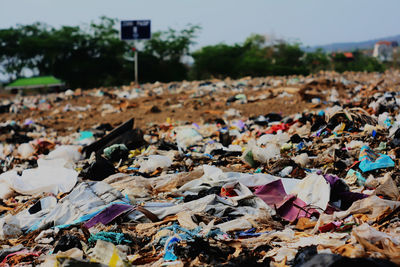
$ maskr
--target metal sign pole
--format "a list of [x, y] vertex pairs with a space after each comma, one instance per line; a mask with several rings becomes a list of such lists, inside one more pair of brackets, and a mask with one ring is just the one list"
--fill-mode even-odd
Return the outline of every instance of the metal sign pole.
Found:
[[135, 47], [134, 55], [135, 75], [135, 81], [136, 85], [139, 85], [138, 80], [138, 52], [136, 48]]

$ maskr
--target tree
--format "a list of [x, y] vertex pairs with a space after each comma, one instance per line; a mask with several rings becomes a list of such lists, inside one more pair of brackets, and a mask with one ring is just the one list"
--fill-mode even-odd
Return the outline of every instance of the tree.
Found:
[[318, 48], [315, 52], [311, 52], [307, 53], [306, 54], [303, 60], [305, 65], [310, 73], [315, 73], [322, 70], [326, 70], [330, 68], [330, 61], [326, 53], [323, 52], [322, 48]]
[[145, 45], [144, 52], [152, 55], [163, 61], [179, 61], [184, 55], [189, 55], [189, 51], [190, 45], [195, 44], [194, 40], [197, 36], [197, 32], [201, 29], [199, 25], [188, 25], [188, 28], [184, 29], [179, 32], [175, 30], [170, 28], [166, 31], [155, 32], [150, 40], [146, 41]]
[[239, 64], [240, 76], [263, 76], [271, 74], [273, 55], [273, 48], [266, 45], [266, 37], [258, 34], [252, 34], [244, 41], [243, 46], [244, 51]]
[[383, 72], [385, 68], [380, 62], [378, 62], [376, 58], [370, 57], [364, 54], [361, 50], [357, 50], [352, 53], [354, 58], [346, 58], [343, 53], [337, 53], [332, 56], [333, 67], [335, 71], [341, 72], [348, 71], [364, 71], [371, 72], [375, 71], [379, 72]]
[[301, 48], [299, 44], [291, 44], [282, 42], [274, 46], [273, 65], [274, 63], [273, 70], [273, 75], [282, 75], [303, 74], [307, 74], [307, 70], [302, 59], [304, 52]]
[[145, 42], [143, 52], [140, 52], [139, 60], [140, 80], [148, 82], [160, 81], [165, 82], [187, 79], [188, 73], [188, 67], [183, 64], [182, 61], [183, 57], [189, 55], [190, 46], [193, 45], [198, 32], [201, 28], [197, 25], [188, 25], [185, 29], [178, 31], [170, 29], [153, 33], [152, 38]]
[[35, 75], [53, 75], [65, 81], [69, 86], [87, 88], [99, 86], [117, 85], [128, 81], [125, 76], [126, 62], [123, 56], [130, 48], [119, 39], [118, 32], [115, 28], [117, 20], [108, 18], [102, 17], [99, 23], [92, 22], [86, 32], [82, 28], [65, 26], [57, 29], [41, 23], [37, 23], [0, 30], [0, 62], [4, 67], [4, 72], [14, 79], [22, 76], [23, 69], [31, 69]]
[[[223, 78], [228, 77], [236, 78], [249, 75], [254, 76], [304, 74], [330, 68], [340, 72], [348, 70], [361, 71], [384, 71], [384, 66], [375, 59], [367, 56], [360, 51], [353, 52], [354, 58], [347, 58], [342, 54], [338, 53], [330, 59], [320, 50], [310, 53], [304, 53], [299, 44], [267, 39], [265, 35], [251, 34], [244, 42], [231, 45], [221, 43], [216, 45], [206, 46], [191, 54], [194, 60], [194, 64], [189, 73], [189, 66], [182, 63], [182, 59], [190, 54], [190, 46], [194, 44], [200, 27], [195, 25], [188, 25], [188, 27], [180, 31], [172, 29], [153, 33], [152, 39], [144, 42], [143, 50], [139, 52], [139, 76], [141, 82], [145, 82], [183, 80], [189, 77], [195, 79], [206, 79], [212, 77]], [[92, 22], [84, 27], [63, 26], [58, 29], [42, 23], [36, 23], [29, 25], [19, 25], [6, 29], [0, 29], [0, 71], [13, 79], [23, 76], [24, 70], [29, 69], [36, 75], [53, 75], [63, 80], [71, 87], [91, 88], [101, 86], [113, 86], [129, 83], [133, 77], [133, 65], [126, 57], [132, 52], [129, 45], [125, 42], [120, 40], [116, 19], [101, 17], [99, 21]]]
[[22, 76], [22, 73], [25, 68], [32, 68], [43, 58], [43, 53], [35, 50], [38, 45], [43, 45], [45, 39], [48, 37], [46, 33], [47, 29], [46, 25], [39, 23], [35, 23], [35, 24], [23, 26], [19, 24], [16, 28], [0, 29], [0, 62], [4, 69], [3, 73], [9, 74], [14, 79]]
[[192, 55], [195, 61], [193, 70], [195, 78], [199, 79], [203, 79], [211, 77], [217, 77], [222, 78], [228, 76], [235, 78], [239, 76], [240, 72], [238, 66], [244, 51], [243, 47], [239, 45], [234, 45], [232, 46], [224, 44], [219, 44], [212, 46], [206, 46], [195, 52]]
[[235, 78], [248, 75], [255, 76], [277, 75], [298, 74], [304, 74], [308, 72], [302, 61], [302, 57], [304, 53], [300, 48], [298, 44], [290, 44], [282, 42], [270, 45], [266, 45], [266, 40], [264, 36], [254, 34], [249, 37], [241, 44], [228, 45], [224, 44], [203, 47], [192, 55], [195, 60], [193, 72], [195, 78], [202, 79], [211, 77], [230, 77]]

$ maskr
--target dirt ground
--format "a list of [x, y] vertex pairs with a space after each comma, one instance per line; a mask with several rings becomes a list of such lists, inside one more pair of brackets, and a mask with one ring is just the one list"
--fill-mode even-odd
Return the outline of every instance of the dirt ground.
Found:
[[[267, 114], [271, 112], [279, 113], [286, 115], [304, 111], [308, 109], [317, 108], [312, 104], [301, 100], [299, 93], [293, 93], [292, 96], [278, 97], [283, 90], [273, 90], [255, 91], [244, 92], [247, 98], [257, 98], [262, 95], [266, 98], [243, 104], [237, 101], [228, 105], [225, 100], [238, 93], [217, 93], [200, 97], [192, 98], [189, 93], [155, 95], [128, 100], [106, 96], [101, 97], [86, 95], [69, 97], [58, 102], [51, 103], [49, 110], [26, 109], [16, 114], [0, 114], [0, 121], [13, 120], [22, 122], [26, 119], [30, 118], [52, 131], [56, 130], [59, 135], [65, 135], [76, 131], [89, 129], [96, 125], [103, 123], [109, 123], [114, 127], [131, 118], [135, 118], [135, 126], [144, 129], [153, 124], [165, 123], [168, 119], [172, 122], [190, 122], [201, 123], [210, 122], [223, 117], [225, 111], [231, 108], [238, 110], [243, 118]], [[63, 111], [67, 103], [72, 107], [92, 106], [86, 111]], [[115, 108], [114, 112], [102, 109], [103, 104], [108, 104]], [[287, 88], [289, 92], [294, 92], [297, 88]], [[150, 110], [154, 107], [158, 107], [155, 113]]]

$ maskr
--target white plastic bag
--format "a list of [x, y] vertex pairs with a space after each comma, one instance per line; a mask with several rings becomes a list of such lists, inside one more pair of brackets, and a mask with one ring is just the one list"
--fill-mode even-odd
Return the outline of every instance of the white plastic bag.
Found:
[[200, 134], [199, 132], [192, 128], [184, 128], [177, 131], [176, 139], [178, 146], [185, 149], [189, 146], [191, 146], [202, 140], [203, 138]]
[[139, 173], [140, 172], [142, 172], [147, 173], [155, 171], [158, 168], [167, 168], [171, 166], [172, 164], [172, 162], [170, 158], [166, 156], [156, 155], [150, 155], [147, 160], [144, 160], [140, 165]]
[[[49, 164], [45, 161], [38, 160], [38, 168], [24, 170], [21, 176], [14, 170], [6, 172], [0, 175], [0, 183], [4, 184], [4, 186], [8, 185], [8, 189], [4, 189], [4, 191], [10, 189], [24, 195], [33, 195], [43, 193], [51, 193], [56, 194], [68, 192], [76, 185], [78, 173], [74, 170], [65, 168], [65, 167], [58, 164], [54, 164], [54, 160], [50, 162], [53, 164]], [[3, 197], [7, 196], [6, 192], [3, 192]]]
[[20, 144], [17, 151], [18, 151], [18, 154], [24, 159], [28, 158], [33, 155], [35, 151], [32, 145], [28, 143], [22, 143], [24, 144]]
[[46, 156], [46, 159], [58, 159], [63, 158], [66, 162], [70, 163], [74, 163], [82, 159], [82, 155], [79, 151], [79, 146], [67, 145], [63, 145], [57, 147]]
[[330, 186], [329, 184], [322, 175], [312, 174], [300, 181], [300, 183], [289, 193], [296, 194], [299, 199], [303, 200], [307, 204], [316, 206], [324, 210], [326, 209], [330, 198]]

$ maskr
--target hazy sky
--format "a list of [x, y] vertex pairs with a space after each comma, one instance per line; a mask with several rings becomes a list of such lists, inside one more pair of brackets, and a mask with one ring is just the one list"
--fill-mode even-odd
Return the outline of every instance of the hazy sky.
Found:
[[81, 0], [0, 0], [0, 29], [18, 24], [27, 24], [37, 21], [44, 22], [54, 26], [67, 25], [77, 25], [90, 22], [103, 15], [120, 19], [151, 19], [153, 31], [164, 30], [169, 27], [181, 29], [189, 23], [198, 24], [203, 28], [198, 37], [196, 47], [223, 42], [230, 44], [236, 42], [241, 42], [252, 33], [270, 34], [287, 39], [299, 41], [306, 45], [313, 45], [337, 42], [359, 41], [400, 34], [400, 0], [382, 0], [378, 1], [366, 0], [251, 0], [243, 1], [229, 0]]

